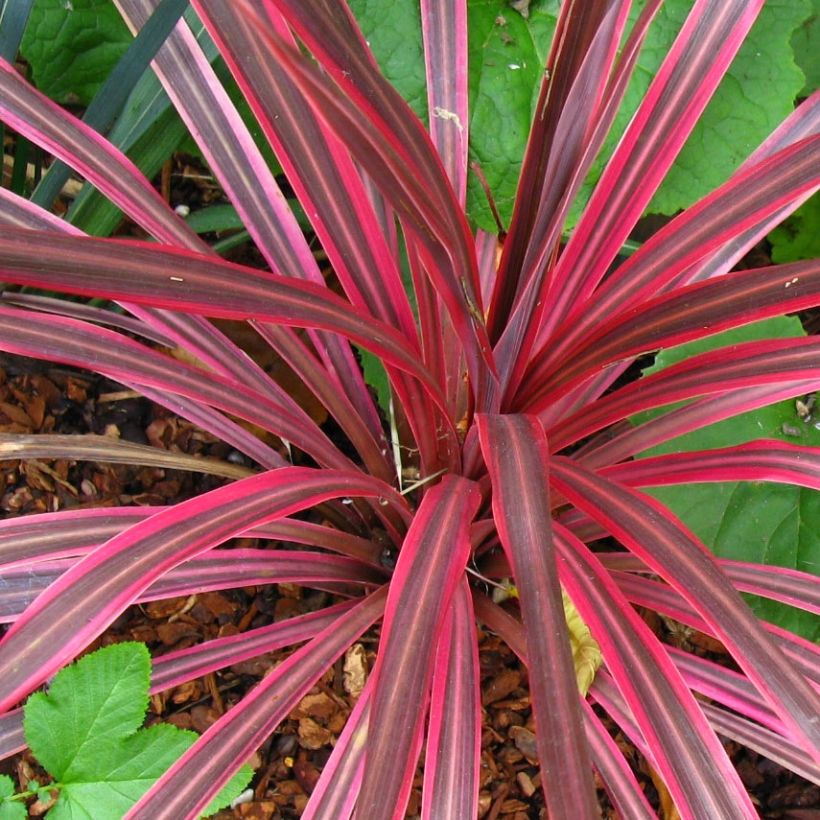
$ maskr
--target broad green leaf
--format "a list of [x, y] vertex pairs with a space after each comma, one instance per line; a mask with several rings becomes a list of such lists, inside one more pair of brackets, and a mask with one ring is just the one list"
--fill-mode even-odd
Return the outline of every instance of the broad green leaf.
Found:
[[15, 789], [12, 779], [7, 775], [0, 775], [0, 820], [24, 820], [28, 815], [25, 805], [21, 802], [8, 799], [14, 795]]
[[820, 257], [820, 196], [814, 195], [769, 235], [768, 239], [772, 246], [772, 260], [778, 264]]
[[[468, 7], [469, 48], [470, 161], [478, 163], [491, 189], [495, 203], [505, 223], [509, 222], [525, 147], [558, 11], [558, 0], [531, 4], [529, 17], [525, 19], [504, 0], [472, 0]], [[468, 213], [481, 228], [495, 233], [496, 226], [487, 204], [487, 198], [474, 173], [468, 176]]]
[[349, 5], [382, 71], [424, 123], [427, 119], [427, 105], [425, 71], [421, 27], [420, 10], [418, 0], [396, 0], [387, 4], [376, 0], [350, 0]]
[[[650, 493], [669, 507], [719, 557], [786, 567], [820, 575], [820, 493], [809, 489], [763, 482], [724, 482], [720, 483], [679, 485], [652, 489]], [[795, 401], [785, 401], [702, 428], [646, 451], [641, 456], [647, 456], [729, 446], [763, 438], [779, 439], [809, 446], [820, 446], [820, 418], [813, 417], [806, 423], [798, 414]], [[781, 317], [740, 328], [661, 352], [645, 374], [655, 372], [698, 353], [745, 341], [770, 338], [787, 338], [805, 335], [798, 319]], [[814, 640], [820, 640], [820, 617], [779, 603], [749, 596], [750, 603], [758, 616]], [[659, 411], [652, 411], [631, 419], [635, 424], [658, 415]]]
[[801, 92], [801, 96], [807, 97], [820, 87], [820, 0], [811, 0], [812, 13], [794, 33], [791, 40], [796, 62], [805, 75], [805, 84]]
[[[649, 211], [673, 214], [720, 185], [793, 108], [794, 100], [804, 84], [803, 72], [796, 66], [790, 41], [793, 33], [810, 16], [812, 0], [768, 0], [751, 32], [650, 207]], [[504, 0], [468, 0], [470, 76], [470, 159], [481, 165], [504, 223], [508, 224], [526, 139], [559, 4], [556, 0], [532, 0], [526, 20]], [[426, 123], [423, 52], [416, 0], [404, 0], [386, 5], [366, 0], [355, 0], [350, 4], [384, 73]], [[652, 26], [623, 105], [598, 162], [594, 166], [570, 221], [576, 221], [582, 206], [695, 0], [666, 0]], [[474, 174], [469, 175], [468, 214], [479, 227], [495, 232], [495, 223], [486, 204], [486, 197]], [[808, 50], [800, 63], [805, 69], [817, 55]], [[638, 2], [633, 10], [633, 20], [644, 3]]]
[[25, 706], [24, 727], [27, 739], [34, 755], [56, 780], [63, 782], [86, 779], [97, 771], [101, 761], [115, 750], [123, 738], [137, 731], [142, 724], [148, 704], [147, 691], [150, 679], [150, 655], [142, 644], [123, 643], [108, 647], [106, 651], [93, 653], [68, 667], [55, 677], [47, 693], [34, 693]]
[[[55, 779], [54, 788], [59, 789], [59, 799], [48, 816], [54, 820], [114, 820], [122, 817], [153, 784], [197, 739], [196, 734], [164, 723], [141, 729], [147, 706], [150, 675], [150, 657], [144, 645], [130, 642], [113, 645], [86, 656], [56, 675], [47, 693], [36, 693], [29, 698], [24, 710], [24, 727], [27, 740], [36, 758]], [[230, 802], [246, 785], [252, 773], [246, 765], [208, 808], [213, 812]]]
[[32, 10], [21, 46], [21, 52], [30, 65], [33, 80], [39, 89], [57, 101], [63, 103], [77, 102], [87, 105], [105, 78], [124, 52], [132, 38], [130, 33], [111, 0], [37, 0]]

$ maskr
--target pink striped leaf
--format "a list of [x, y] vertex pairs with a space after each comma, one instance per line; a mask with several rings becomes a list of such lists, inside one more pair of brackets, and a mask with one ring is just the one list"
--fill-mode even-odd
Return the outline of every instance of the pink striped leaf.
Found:
[[794, 144], [740, 173], [662, 228], [618, 269], [595, 293], [594, 300], [577, 303], [555, 335], [558, 343], [553, 342], [549, 355], [555, 360], [579, 345], [584, 348], [590, 335], [597, 336], [599, 324], [613, 325], [623, 311], [640, 304], [676, 279], [694, 263], [746, 230], [757, 221], [778, 212], [782, 206], [810, 192], [820, 184], [820, 135], [814, 135]]
[[[359, 591], [356, 587], [377, 585], [385, 580], [385, 571], [354, 559], [293, 551], [283, 553], [267, 550], [238, 549], [234, 550], [211, 550], [206, 555], [196, 556], [181, 566], [173, 568], [137, 596], [137, 603], [189, 596], [211, 591], [283, 583], [291, 583], [328, 591], [338, 595], [348, 595]], [[3, 571], [0, 593], [0, 622], [14, 622], [42, 592], [78, 562], [69, 558], [39, 563], [35, 566], [25, 565]]]
[[599, 523], [673, 587], [704, 619], [788, 728], [793, 738], [814, 755], [820, 747], [820, 727], [814, 719], [820, 710], [820, 698], [793, 669], [743, 601], [717, 563], [702, 544], [676, 520], [664, 506], [648, 497], [602, 477], [564, 459], [553, 461], [552, 480], [557, 489], [570, 501]]
[[[585, 731], [594, 765], [605, 782], [605, 786], [625, 817], [648, 818], [655, 817], [627, 761], [587, 702], [581, 698], [582, 714], [584, 718]], [[523, 624], [484, 595], [474, 592], [473, 597], [476, 614], [484, 623], [502, 638], [526, 666], [527, 662]]]
[[634, 487], [651, 486], [696, 482], [738, 481], [770, 481], [795, 485], [820, 490], [820, 448], [813, 448], [776, 440], [759, 440], [724, 448], [668, 454], [608, 466], [601, 469], [600, 474]]
[[799, 380], [750, 388], [739, 388], [708, 396], [662, 414], [636, 427], [624, 425], [613, 435], [593, 438], [577, 451], [577, 456], [586, 466], [597, 467], [619, 461], [688, 432], [739, 414], [820, 389], [820, 378], [808, 381]]
[[[793, 203], [770, 217], [766, 218], [720, 249], [696, 265], [681, 278], [686, 283], [705, 280], [729, 270], [756, 243], [795, 209], [801, 202], [802, 197]], [[781, 124], [748, 158], [737, 171], [739, 172], [795, 142], [820, 132], [820, 91], [816, 91], [795, 109]]]
[[[385, 199], [404, 221], [409, 238], [427, 258], [425, 267], [463, 345], [474, 390], [480, 393], [494, 367], [481, 312], [475, 251], [469, 229], [426, 133], [394, 89], [373, 68], [368, 54], [356, 55], [349, 45], [358, 35], [349, 33], [344, 45], [345, 65], [334, 76], [344, 94], [309, 59], [283, 42], [260, 18], [257, 25], [267, 45], [316, 110], [375, 182]], [[310, 10], [314, 4], [321, 5], [321, 0], [293, 4], [288, 0], [276, 0], [276, 5], [320, 60], [327, 58], [327, 50], [338, 44], [337, 18], [348, 19], [344, 11]], [[328, 39], [319, 41], [310, 32], [318, 25]], [[402, 113], [385, 121], [381, 114], [394, 108]], [[356, 91], [355, 82], [365, 82], [370, 96]], [[333, 64], [323, 63], [333, 72]]]
[[655, 765], [668, 787], [678, 809], [684, 817], [721, 817], [739, 811], [743, 816], [754, 817], [751, 802], [735, 770], [687, 687], [658, 640], [628, 603], [606, 571], [582, 543], [556, 525], [562, 582], [599, 645], [607, 667], [629, 707], [641, 733], [652, 750]]
[[206, 247], [160, 196], [131, 161], [89, 126], [75, 118], [35, 89], [7, 62], [0, 60], [0, 118], [22, 135], [73, 167], [158, 240], [171, 244], [201, 248]]
[[553, 329], [563, 320], [572, 306], [588, 296], [603, 276], [673, 162], [743, 41], [763, 4], [763, 0], [697, 0], [640, 106], [606, 167], [555, 271], [547, 309]]
[[[643, 410], [713, 393], [781, 383], [802, 382], [820, 377], [820, 346], [815, 337], [768, 340], [738, 344], [697, 355], [614, 392], [598, 402], [563, 420], [552, 431], [553, 441], [558, 440], [562, 446]], [[551, 395], [532, 399], [536, 407], [542, 405]], [[557, 396], [565, 392], [570, 383], [556, 391]]]
[[369, 596], [347, 613], [341, 616], [278, 666], [238, 704], [214, 723], [186, 753], [163, 775], [126, 816], [127, 820], [177, 820], [183, 817], [197, 817], [238, 768], [272, 732], [338, 657], [382, 614], [387, 590], [382, 588]]
[[422, 817], [431, 820], [458, 820], [478, 814], [481, 730], [480, 678], [475, 620], [468, 583], [465, 576], [456, 589], [445, 625], [439, 640], [433, 678], [422, 797]]
[[469, 116], [468, 107], [467, 44], [467, 8], [465, 0], [448, 3], [421, 0], [421, 18], [424, 46], [430, 137], [439, 154], [459, 203], [464, 206], [466, 197], [468, 133]]
[[356, 604], [349, 600], [318, 611], [297, 616], [244, 632], [215, 639], [163, 655], [153, 660], [150, 693], [159, 692], [227, 666], [257, 657], [265, 653], [311, 639], [322, 630], [334, 624], [340, 616], [347, 612]]
[[[275, 272], [323, 284], [324, 280], [299, 225], [258, 148], [191, 32], [181, 24], [167, 39], [155, 60], [155, 68], [177, 110], [185, 119], [192, 134], [197, 135], [204, 154], [261, 252]], [[363, 419], [369, 420], [371, 431], [381, 432], [377, 414], [350, 349], [338, 338], [331, 336], [321, 340], [316, 347], [326, 353], [336, 373], [341, 374], [342, 389], [355, 404]], [[133, 27], [142, 27], [156, 5], [155, 0], [122, 0], [118, 6]], [[374, 444], [370, 452], [380, 452], [380, 448]]]
[[405, 538], [390, 587], [378, 657], [373, 673], [376, 679], [367, 741], [365, 766], [357, 812], [369, 818], [403, 817], [420, 751], [437, 645], [453, 595], [461, 580], [470, 550], [468, 529], [480, 503], [480, 495], [472, 481], [447, 475], [441, 482], [425, 494]]
[[321, 463], [341, 467], [351, 466], [348, 461], [297, 405], [296, 413], [275, 404], [268, 398], [227, 378], [172, 359], [117, 333], [62, 317], [50, 317], [0, 305], [0, 349], [15, 353], [91, 369], [127, 384], [158, 388], [154, 395], [177, 394], [233, 414], [280, 435], [311, 454]]
[[[208, 0], [198, 0], [198, 8], [245, 94], [286, 172], [289, 182], [303, 205], [351, 302], [358, 305], [365, 304], [373, 315], [401, 328], [409, 340], [415, 340], [416, 331], [410, 307], [402, 286], [400, 274], [367, 195], [361, 176], [346, 150], [314, 113], [282, 68], [265, 48], [249, 19], [235, 13], [225, 4]], [[283, 22], [272, 18], [272, 23], [283, 37], [288, 35]]]
[[785, 734], [782, 723], [771, 711], [755, 689], [743, 675], [692, 653], [684, 651], [674, 646], [666, 646], [666, 650], [691, 689], [760, 723], [781, 735]]
[[[537, 173], [535, 197], [529, 198], [520, 181], [515, 214], [534, 223], [527, 244], [519, 248], [514, 238], [504, 241], [514, 259], [509, 265], [502, 256], [498, 281], [506, 286], [498, 295], [506, 295], [509, 302], [511, 285], [517, 284], [513, 315], [505, 303], [494, 307], [493, 317], [504, 325], [494, 351], [502, 371], [502, 381], [509, 380], [508, 389], [517, 384], [536, 339], [545, 301], [543, 297], [557, 250], [562, 226], [582, 179], [579, 166], [591, 164], [588, 140], [601, 113], [601, 101], [628, 16], [629, 2], [568, 4], [563, 7], [553, 48], [559, 52], [553, 71], [559, 76], [545, 74], [522, 173], [525, 185], [528, 173]], [[572, 66], [569, 74], [561, 71], [566, 63]], [[561, 31], [564, 14], [568, 25]]]
[[511, 566], [520, 601], [526, 634], [531, 693], [537, 728], [537, 742], [547, 807], [557, 817], [594, 817], [598, 813], [590, 775], [590, 761], [583, 734], [578, 689], [552, 544], [549, 480], [550, 458], [547, 442], [540, 424], [532, 417], [509, 415], [480, 415], [478, 419], [479, 437], [492, 482], [494, 518], [502, 544]]
[[622, 817], [634, 818], [634, 820], [654, 820], [657, 816], [651, 807], [629, 764], [602, 722], [586, 699], [581, 700], [587, 739], [594, 764], [612, 801]]
[[[581, 337], [575, 347], [565, 353], [560, 368], [562, 379], [591, 372], [602, 366], [652, 350], [671, 347], [747, 323], [802, 310], [820, 304], [820, 260], [811, 261], [733, 272], [715, 279], [687, 286], [626, 309], [615, 315], [616, 307], [600, 316], [593, 332]], [[531, 376], [534, 381], [546, 380], [549, 376], [536, 364]], [[602, 317], [613, 316], [607, 321]]]
[[7, 664], [7, 672], [0, 683], [0, 703], [7, 708], [35, 688], [80, 651], [124, 610], [138, 595], [171, 568], [252, 526], [271, 521], [332, 498], [351, 495], [383, 498], [400, 510], [405, 502], [383, 483], [356, 473], [300, 468], [284, 468], [255, 476], [206, 493], [160, 513], [118, 535], [70, 569], [32, 604], [0, 642], [0, 661]]
[[[84, 508], [32, 515], [0, 521], [0, 567], [6, 569], [20, 563], [32, 564], [41, 561], [86, 554], [108, 539], [165, 508], [161, 507], [104, 507], [100, 508]], [[379, 561], [381, 547], [364, 538], [332, 527], [301, 520], [284, 518], [275, 522], [241, 532], [241, 537], [268, 539], [318, 547], [376, 565]]]
[[333, 752], [324, 767], [302, 815], [303, 820], [315, 820], [323, 818], [333, 818], [337, 820], [347, 820], [353, 813], [361, 784], [374, 679], [370, 676], [334, 747]]
[[[264, 273], [207, 256], [145, 243], [57, 236], [47, 233], [0, 230], [0, 270], [7, 281], [97, 297], [101, 296], [214, 317], [241, 319], [251, 318], [290, 326], [319, 328], [339, 333], [379, 356], [388, 363], [415, 376], [428, 385], [431, 381], [418, 363], [418, 356], [395, 329], [368, 316], [322, 286]], [[36, 255], [31, 248], [38, 241]]]
[[[564, 224], [568, 210], [581, 187], [615, 119], [621, 102], [626, 92], [644, 40], [650, 28], [651, 23], [662, 4], [662, 0], [648, 0], [630, 31], [607, 83], [603, 96], [602, 104], [587, 138], [582, 155], [575, 165], [572, 177], [568, 182], [561, 201], [549, 218], [548, 228], [540, 233], [540, 245], [538, 254], [529, 254], [530, 272], [523, 278], [527, 284], [528, 298], [532, 293], [539, 294], [547, 284], [547, 279], [535, 280], [534, 275], [538, 265], [543, 264], [547, 258], [547, 251], [554, 240], [554, 231]], [[536, 308], [531, 324], [540, 329], [542, 316], [536, 300]], [[510, 390], [516, 389], [520, 376], [513, 375], [510, 379]], [[519, 192], [519, 201], [527, 201], [524, 194]], [[554, 265], [554, 258], [548, 266], [550, 273]], [[571, 7], [563, 6], [562, 13]], [[537, 336], [530, 340], [531, 345]], [[511, 321], [518, 321], [516, 316]]]
[[27, 746], [24, 735], [22, 707], [0, 715], [0, 760], [4, 759], [24, 750]]
[[812, 762], [801, 748], [788, 739], [731, 712], [706, 702], [702, 707], [709, 721], [721, 735], [737, 742], [743, 746], [753, 750], [813, 783], [820, 785], [820, 765]]
[[[717, 639], [714, 629], [696, 613], [690, 605], [670, 586], [630, 573], [619, 573], [612, 573], [619, 587], [632, 603], [650, 608], [694, 629]], [[815, 644], [773, 624], [761, 622], [762, 626], [801, 674], [815, 683], [820, 692], [820, 650]], [[606, 561], [601, 563], [611, 563], [611, 556]]]

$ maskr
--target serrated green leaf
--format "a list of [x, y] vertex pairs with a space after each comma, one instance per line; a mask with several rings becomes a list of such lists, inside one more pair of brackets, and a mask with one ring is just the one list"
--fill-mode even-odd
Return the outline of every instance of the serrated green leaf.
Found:
[[[159, 724], [141, 729], [147, 707], [151, 665], [149, 653], [143, 644], [128, 642], [107, 647], [84, 657], [56, 675], [47, 693], [36, 693], [30, 697], [24, 709], [24, 727], [27, 741], [37, 759], [57, 781], [52, 787], [60, 790], [58, 800], [48, 816], [51, 820], [116, 820], [122, 817], [153, 784], [198, 738], [196, 733], [179, 729], [169, 724]], [[228, 804], [244, 789], [254, 772], [244, 765], [208, 807], [211, 813]]]
[[[647, 491], [666, 505], [719, 557], [786, 567], [820, 575], [820, 493], [806, 488], [762, 482], [723, 482], [706, 484], [691, 484], [656, 488]], [[729, 446], [763, 438], [772, 438], [810, 446], [820, 446], [820, 431], [814, 418], [807, 424], [798, 415], [794, 401], [783, 401], [697, 430], [641, 453], [639, 457]], [[800, 323], [796, 318], [779, 317], [750, 325], [661, 352], [645, 374], [655, 372], [698, 353], [745, 341], [805, 336]], [[758, 616], [813, 640], [820, 640], [820, 617], [776, 602], [749, 596], [750, 604]], [[669, 410], [664, 408], [641, 414], [631, 420], [638, 424]]]
[[50, 820], [77, 820], [81, 818], [91, 820], [119, 820], [153, 784], [197, 739], [197, 735], [166, 724], [158, 724], [129, 735], [105, 752], [99, 750], [95, 770], [90, 770], [63, 782], [58, 800], [49, 815]]
[[8, 775], [0, 775], [0, 820], [22, 820], [28, 816], [28, 813], [25, 806], [22, 802], [8, 799], [12, 797], [15, 793], [15, 786], [13, 780]]
[[130, 33], [111, 0], [36, 0], [21, 46], [21, 52], [31, 67], [33, 81], [44, 93], [61, 103], [78, 102], [87, 106], [105, 78], [122, 55], [132, 38]]
[[778, 264], [820, 257], [820, 196], [814, 195], [768, 236], [772, 249], [772, 260]]
[[56, 675], [47, 693], [36, 693], [29, 698], [24, 711], [24, 730], [32, 751], [39, 761], [57, 781], [66, 782], [93, 778], [101, 765], [107, 765], [106, 757], [114, 753], [123, 738], [139, 729], [143, 722], [147, 706], [147, 693], [150, 677], [150, 657], [145, 645], [129, 642], [114, 645], [84, 657]]

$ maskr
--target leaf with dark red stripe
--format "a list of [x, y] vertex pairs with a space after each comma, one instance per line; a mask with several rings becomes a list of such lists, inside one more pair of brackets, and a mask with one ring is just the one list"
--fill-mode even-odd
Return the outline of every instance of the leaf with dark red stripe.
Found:
[[511, 565], [520, 601], [526, 633], [531, 692], [537, 728], [537, 741], [545, 796], [550, 813], [558, 817], [597, 817], [597, 806], [590, 776], [590, 762], [582, 727], [578, 689], [552, 544], [552, 521], [549, 497], [549, 450], [542, 428], [536, 419], [524, 416], [480, 415], [478, 419], [479, 437], [492, 482], [493, 514], [501, 541]]
[[774, 440], [760, 440], [725, 448], [666, 454], [601, 468], [600, 473], [630, 486], [657, 486], [694, 482], [745, 481], [772, 481], [820, 490], [820, 449]]
[[421, 0], [421, 15], [426, 71], [430, 137], [438, 152], [458, 200], [463, 206], [466, 198], [468, 130], [467, 45], [467, 10], [465, 0], [443, 3], [432, 0]]
[[588, 335], [598, 336], [598, 327], [603, 323], [611, 325], [619, 319], [621, 313], [663, 290], [692, 265], [767, 215], [775, 214], [786, 204], [811, 191], [820, 181], [820, 134], [800, 141], [736, 175], [714, 192], [687, 210], [659, 231], [619, 268], [596, 292], [593, 301], [579, 300], [562, 326], [556, 330], [547, 356], [554, 361], [560, 361], [572, 348], [586, 347]]
[[[697, 355], [625, 387], [565, 418], [551, 430], [551, 440], [563, 446], [643, 410], [714, 393], [761, 386], [803, 382], [820, 378], [820, 344], [815, 337], [767, 340], [743, 343]], [[548, 395], [534, 401], [536, 406], [545, 404], [552, 397]], [[556, 391], [555, 398], [567, 392], [571, 383]]]
[[197, 817], [242, 763], [253, 753], [341, 655], [382, 613], [386, 590], [381, 589], [371, 595], [324, 630], [280, 664], [240, 702], [213, 724], [195, 743], [152, 787], [126, 816], [130, 820], [174, 820]]
[[561, 323], [571, 308], [590, 294], [603, 276], [673, 162], [743, 41], [763, 4], [763, 0], [697, 0], [608, 164], [555, 270], [545, 315], [550, 317], [550, 330]]
[[0, 698], [7, 708], [20, 699], [82, 650], [147, 587], [173, 567], [250, 527], [280, 518], [332, 498], [353, 495], [388, 498], [401, 509], [405, 503], [388, 486], [360, 474], [298, 468], [283, 468], [236, 482], [167, 509], [110, 540], [72, 568], [38, 597], [0, 642], [0, 660], [7, 670], [0, 680]]
[[362, 817], [403, 817], [420, 751], [437, 645], [455, 589], [461, 581], [470, 551], [469, 526], [478, 508], [480, 496], [475, 484], [462, 478], [447, 475], [441, 483], [425, 494], [404, 540], [390, 588], [377, 662], [373, 673], [376, 678], [368, 735], [365, 767], [357, 811]]
[[582, 543], [556, 525], [562, 581], [600, 647], [608, 670], [615, 680], [646, 742], [652, 750], [653, 762], [669, 789], [678, 808], [690, 817], [720, 817], [733, 815], [738, 809], [743, 816], [754, 816], [751, 802], [730, 760], [659, 641], [628, 603], [606, 571]]
[[475, 619], [468, 583], [465, 577], [454, 594], [446, 624], [440, 636], [433, 678], [428, 735], [425, 758], [422, 815], [425, 820], [457, 820], [478, 815], [481, 730], [480, 677]]
[[553, 466], [552, 480], [557, 489], [570, 501], [599, 523], [670, 585], [701, 615], [795, 737], [811, 754], [820, 749], [820, 727], [815, 719], [820, 710], [820, 699], [803, 678], [793, 670], [703, 545], [677, 521], [665, 507], [652, 499], [562, 459], [556, 459]]
[[820, 304], [820, 259], [730, 273], [716, 279], [687, 286], [630, 308], [597, 325], [595, 331], [580, 339], [580, 343], [562, 358], [561, 377], [569, 379], [578, 374], [589, 373], [602, 366], [646, 352], [674, 346], [759, 320], [795, 312]]

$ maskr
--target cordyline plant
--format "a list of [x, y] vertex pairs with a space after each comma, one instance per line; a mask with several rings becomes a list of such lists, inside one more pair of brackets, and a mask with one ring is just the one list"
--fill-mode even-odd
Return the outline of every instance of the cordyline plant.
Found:
[[[5, 521], [0, 525], [3, 583], [22, 573], [38, 595], [17, 613], [0, 646], [3, 749], [19, 747], [18, 702], [77, 655], [134, 601], [283, 580], [341, 592], [347, 600], [324, 610], [166, 655], [154, 661], [154, 692], [277, 647], [307, 641], [204, 734], [128, 815], [145, 819], [193, 817], [351, 644], [380, 621], [379, 659], [308, 803], [305, 817], [402, 817], [424, 745], [423, 817], [476, 817], [481, 721], [476, 621], [500, 635], [527, 665], [546, 803], [551, 818], [597, 817], [593, 768], [625, 818], [654, 816], [636, 780], [591, 704], [609, 713], [662, 779], [683, 818], [752, 817], [756, 812], [717, 735], [733, 738], [811, 779], [820, 777], [820, 652], [815, 645], [754, 617], [740, 590], [820, 613], [817, 579], [795, 571], [717, 560], [669, 511], [640, 488], [690, 482], [767, 480], [820, 489], [820, 451], [775, 441], [632, 460], [650, 446], [743, 411], [820, 388], [820, 341], [814, 338], [757, 341], [699, 355], [639, 381], [615, 381], [637, 355], [820, 303], [820, 263], [806, 262], [728, 273], [741, 254], [810, 195], [820, 183], [820, 94], [806, 100], [721, 188], [674, 219], [615, 270], [612, 264], [745, 37], [764, 0], [698, 0], [610, 161], [571, 237], [561, 239], [567, 213], [608, 130], [659, 0], [650, 0], [625, 36], [629, 1], [563, 2], [506, 238], [472, 233], [463, 209], [468, 166], [465, 3], [420, 0], [431, 117], [426, 129], [380, 73], [345, 4], [331, 0], [195, 1], [194, 5], [240, 84], [331, 262], [342, 296], [328, 287], [280, 189], [188, 29], [180, 24], [156, 57], [155, 69], [271, 270], [223, 262], [182, 222], [128, 160], [97, 134], [39, 94], [7, 63], [0, 72], [0, 108], [7, 124], [75, 168], [156, 241], [95, 239], [7, 191], [1, 191], [0, 280], [120, 303], [131, 316], [58, 301], [49, 314], [6, 302], [0, 305], [0, 347], [6, 351], [90, 369], [139, 391], [228, 442], [256, 466], [199, 465], [234, 481], [168, 508], [79, 509]], [[299, 375], [342, 430], [344, 452], [265, 373], [207, 320], [244, 319]], [[719, 639], [737, 664], [737, 672], [663, 645], [634, 608], [647, 607]], [[18, 441], [16, 455], [141, 461], [132, 444], [52, 437]], [[599, 644], [604, 662], [585, 698], [579, 695], [562, 598], [563, 589]], [[380, 359], [390, 380], [392, 414], [387, 425], [362, 377], [352, 344]], [[219, 548], [237, 534], [301, 544], [287, 551]], [[510, 579], [518, 594], [516, 613], [493, 602], [482, 579]], [[294, 466], [237, 420], [278, 435], [310, 466]], [[153, 0], [116, 0], [131, 26], [139, 29], [153, 9]], [[635, 413], [677, 401], [680, 407], [638, 427], [626, 423]], [[190, 458], [153, 454], [168, 466], [191, 467]], [[400, 262], [406, 252], [411, 285], [403, 285]]]

